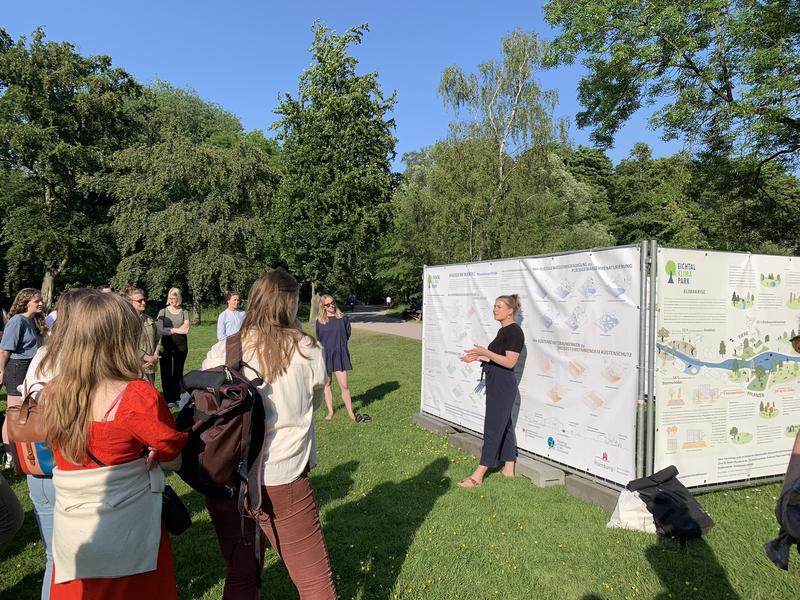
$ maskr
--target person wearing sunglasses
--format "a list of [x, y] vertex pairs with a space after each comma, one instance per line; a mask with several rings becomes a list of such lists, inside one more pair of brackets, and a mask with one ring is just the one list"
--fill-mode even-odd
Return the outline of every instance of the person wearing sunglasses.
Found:
[[138, 314], [142, 324], [142, 331], [139, 343], [139, 349], [142, 354], [144, 375], [151, 384], [155, 383], [156, 368], [160, 358], [160, 338], [158, 334], [155, 320], [145, 313], [146, 303], [146, 296], [144, 292], [141, 288], [130, 288], [125, 291], [126, 298]]
[[334, 415], [332, 385], [332, 378], [334, 373], [338, 382], [345, 407], [351, 420], [360, 423], [371, 421], [371, 416], [364, 414], [356, 414], [353, 409], [347, 374], [352, 368], [348, 346], [348, 340], [351, 334], [351, 325], [348, 317], [340, 311], [331, 295], [321, 295], [316, 326], [316, 336], [324, 349], [327, 371], [329, 376], [323, 392], [327, 410], [326, 420], [330, 421]]

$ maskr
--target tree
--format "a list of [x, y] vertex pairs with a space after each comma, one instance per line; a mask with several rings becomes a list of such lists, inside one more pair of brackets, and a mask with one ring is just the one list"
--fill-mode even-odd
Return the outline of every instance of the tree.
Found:
[[[390, 162], [394, 155], [394, 120], [387, 116], [395, 104], [395, 96], [384, 97], [375, 72], [360, 74], [356, 72], [357, 60], [347, 53], [349, 46], [360, 44], [368, 25], [358, 25], [339, 36], [318, 23], [314, 27], [314, 41], [311, 47], [312, 65], [301, 74], [297, 98], [286, 94], [275, 111], [282, 118], [274, 125], [283, 144], [283, 176], [276, 195], [274, 217], [281, 256], [291, 270], [312, 285], [312, 300], [320, 286], [351, 285], [372, 278], [374, 257], [379, 246], [379, 236], [386, 229], [389, 219], [389, 203], [393, 187]], [[311, 320], [316, 316], [312, 307]]]
[[724, 341], [723, 339], [720, 343], [719, 348], [719, 353], [722, 357], [723, 356], [726, 354], [726, 346]]
[[[115, 261], [115, 253], [108, 222], [109, 199], [81, 189], [81, 178], [99, 171], [112, 151], [126, 146], [141, 130], [137, 113], [131, 110], [133, 100], [141, 95], [142, 89], [124, 70], [112, 67], [108, 56], [81, 57], [70, 43], [47, 42], [42, 28], [33, 32], [30, 42], [23, 36], [15, 43], [5, 30], [0, 29], [0, 161], [30, 177], [39, 189], [39, 197], [29, 203], [15, 206], [6, 215], [2, 238], [8, 246], [6, 285], [11, 287], [30, 276], [25, 272], [33, 268], [39, 275], [45, 304], [51, 304], [55, 280], [70, 268], [95, 270], [106, 276]], [[92, 276], [84, 271], [81, 278]]]
[[502, 62], [486, 61], [478, 65], [478, 73], [466, 75], [459, 66], [449, 66], [442, 74], [439, 90], [445, 105], [455, 111], [457, 118], [466, 113], [468, 118], [451, 124], [451, 147], [466, 154], [462, 159], [481, 164], [480, 179], [473, 175], [470, 188], [476, 193], [466, 209], [471, 218], [467, 225], [474, 231], [469, 260], [481, 260], [499, 257], [501, 237], [495, 234], [494, 226], [498, 219], [498, 208], [509, 193], [511, 178], [519, 164], [515, 159], [535, 151], [540, 158], [554, 147], [555, 135], [553, 112], [557, 99], [555, 90], [542, 91], [534, 76], [535, 70], [540, 67], [548, 50], [548, 45], [531, 32], [514, 31], [502, 39]]
[[732, 427], [730, 431], [730, 434], [731, 438], [736, 438], [736, 437], [738, 433], [738, 428], [736, 427]]
[[682, 137], [691, 143], [699, 143], [722, 155], [736, 148], [743, 154], [755, 154], [761, 161], [780, 160], [789, 163], [796, 161], [800, 142], [800, 96], [797, 85], [797, 70], [800, 63], [800, 46], [797, 42], [800, 7], [792, 0], [733, 0], [729, 2], [685, 2], [673, 0], [658, 3], [629, 0], [602, 4], [587, 0], [550, 0], [544, 7], [548, 22], [563, 31], [555, 43], [556, 54], [565, 62], [573, 62], [581, 53], [589, 73], [579, 84], [578, 96], [585, 109], [577, 115], [578, 125], [594, 127], [592, 138], [601, 145], [610, 145], [622, 124], [639, 108], [663, 101], [663, 106], [651, 118], [652, 125], [663, 127], [667, 140]]
[[152, 90], [154, 108], [146, 141], [115, 153], [108, 171], [92, 180], [93, 187], [111, 195], [117, 202], [112, 212], [115, 237], [121, 257], [114, 280], [115, 284], [140, 284], [155, 298], [162, 297], [171, 285], [187, 289], [193, 305], [195, 322], [199, 322], [201, 302], [210, 300], [218, 302], [225, 289], [245, 289], [266, 267], [277, 259], [269, 225], [268, 212], [277, 178], [270, 165], [269, 146], [260, 134], [242, 135], [239, 121], [214, 104], [204, 102], [193, 93], [160, 85]]
[[615, 169], [611, 198], [611, 207], [616, 216], [614, 231], [619, 243], [635, 243], [645, 239], [656, 239], [661, 243], [690, 248], [706, 247], [706, 241], [698, 226], [698, 221], [694, 214], [696, 210], [694, 203], [687, 197], [686, 187], [690, 179], [690, 158], [683, 153], [667, 158], [653, 159], [650, 147], [640, 142], [635, 144], [628, 158], [621, 161]]
[[663, 126], [667, 140], [682, 137], [726, 156], [734, 148], [744, 155], [753, 153], [762, 161], [796, 162], [800, 141], [800, 99], [797, 76], [800, 65], [800, 46], [797, 42], [800, 5], [790, 0], [739, 0], [700, 3], [669, 0], [659, 3], [622, 0], [612, 3], [599, 3], [588, 0], [549, 0], [544, 7], [547, 20], [562, 31], [554, 44], [554, 54], [560, 61], [572, 62], [581, 54], [589, 73], [580, 81], [578, 95], [585, 110], [576, 115], [579, 126], [593, 126], [592, 138], [600, 145], [610, 145], [622, 124], [641, 107], [665, 101], [651, 119], [652, 126]]

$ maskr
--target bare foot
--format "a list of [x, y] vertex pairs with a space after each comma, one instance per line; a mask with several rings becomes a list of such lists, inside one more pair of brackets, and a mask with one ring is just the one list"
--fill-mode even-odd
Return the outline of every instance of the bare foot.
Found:
[[515, 476], [515, 474], [512, 470], [510, 473], [505, 471], [506, 470], [501, 470], [501, 473], [504, 477], [509, 478], [514, 478]]
[[327, 421], [331, 421], [333, 417], [333, 413], [329, 413], [323, 418]]

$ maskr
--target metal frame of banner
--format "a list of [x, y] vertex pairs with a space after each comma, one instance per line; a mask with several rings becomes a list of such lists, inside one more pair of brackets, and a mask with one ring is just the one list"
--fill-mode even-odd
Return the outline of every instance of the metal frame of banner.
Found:
[[645, 426], [646, 378], [647, 325], [646, 317], [647, 293], [646, 277], [649, 260], [647, 252], [648, 245], [646, 241], [642, 241], [640, 249], [640, 266], [641, 280], [639, 306], [639, 336], [638, 359], [638, 387], [636, 433], [635, 465], [637, 478], [643, 477], [645, 468], [644, 461], [645, 440], [648, 436]]
[[647, 309], [648, 314], [647, 341], [647, 401], [646, 405], [647, 419], [647, 440], [645, 460], [645, 471], [648, 476], [653, 473], [654, 456], [655, 408], [655, 332], [657, 305], [657, 280], [658, 262], [657, 257], [658, 245], [655, 240], [651, 240], [650, 245], [649, 268], [648, 288], [649, 298]]

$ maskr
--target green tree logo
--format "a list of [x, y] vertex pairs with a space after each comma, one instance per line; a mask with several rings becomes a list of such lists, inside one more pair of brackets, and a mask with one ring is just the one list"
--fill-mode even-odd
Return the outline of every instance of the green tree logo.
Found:
[[665, 264], [665, 271], [669, 276], [668, 283], [673, 284], [674, 282], [673, 276], [677, 273], [677, 267], [674, 261], [670, 260]]

